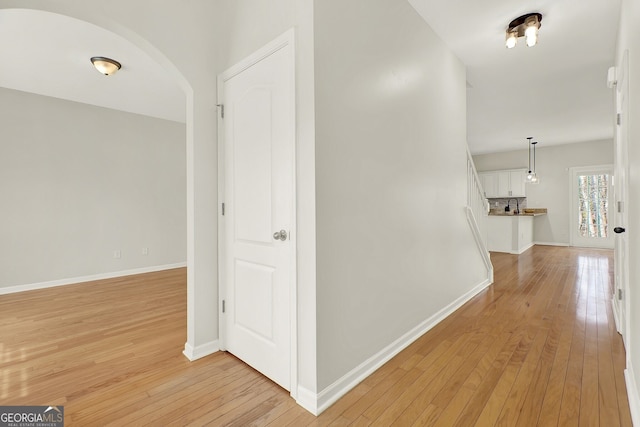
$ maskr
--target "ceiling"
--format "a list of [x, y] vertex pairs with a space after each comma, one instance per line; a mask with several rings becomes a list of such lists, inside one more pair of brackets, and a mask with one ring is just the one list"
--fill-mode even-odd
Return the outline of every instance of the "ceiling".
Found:
[[[526, 136], [533, 136], [543, 146], [613, 138], [613, 95], [606, 85], [607, 69], [613, 65], [621, 0], [530, 0], [526, 1], [488, 0], [408, 0], [467, 67], [467, 134], [471, 152], [475, 154], [526, 148]], [[113, 33], [89, 23], [49, 12], [21, 9], [0, 10], [0, 39], [12, 43], [0, 43], [0, 86], [60, 98], [181, 122], [185, 122], [185, 95], [170, 74], [133, 44]], [[516, 49], [505, 49], [504, 33], [509, 21], [533, 10], [543, 14], [539, 45], [528, 49], [521, 39]], [[113, 76], [103, 76], [94, 69], [89, 60], [91, 56], [107, 56], [122, 62], [123, 68]]]
[[[475, 154], [522, 149], [526, 148], [526, 136], [532, 136], [539, 141], [538, 147], [613, 138], [613, 94], [606, 84], [608, 68], [614, 65], [615, 49], [621, 0], [529, 0], [525, 1], [503, 0], [408, 0], [412, 5], [467, 67], [467, 132], [470, 151]], [[521, 38], [514, 49], [505, 48], [505, 31], [510, 21], [528, 12], [539, 12], [543, 15], [538, 45], [529, 49]]]
[[[7, 88], [90, 104], [185, 123], [185, 96], [175, 79], [144, 52], [122, 37], [95, 25], [62, 15], [42, 11], [22, 9], [6, 9], [0, 11], [0, 47], [0, 87]], [[111, 76], [103, 76], [90, 63], [91, 56], [107, 56], [122, 63], [122, 70]]]

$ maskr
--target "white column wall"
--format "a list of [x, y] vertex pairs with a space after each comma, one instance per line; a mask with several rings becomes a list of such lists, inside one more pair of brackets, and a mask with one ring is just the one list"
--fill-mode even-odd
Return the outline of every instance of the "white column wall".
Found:
[[367, 370], [370, 358], [380, 358], [385, 350], [485, 280], [487, 273], [465, 216], [467, 179], [466, 168], [466, 95], [465, 68], [410, 5], [396, 0], [353, 1], [323, 0], [315, 2], [316, 155], [318, 388], [328, 394], [334, 393]]

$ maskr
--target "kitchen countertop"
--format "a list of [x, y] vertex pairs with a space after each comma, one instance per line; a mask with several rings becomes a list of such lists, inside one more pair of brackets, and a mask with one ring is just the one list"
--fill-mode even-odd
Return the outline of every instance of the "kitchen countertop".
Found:
[[490, 216], [511, 217], [516, 217], [527, 216], [534, 217], [539, 216], [546, 215], [546, 213], [522, 213], [518, 214], [510, 213], [491, 213], [487, 214]]
[[547, 214], [547, 208], [526, 208], [526, 213], [524, 209], [522, 213], [516, 214], [512, 212], [497, 212], [493, 210], [489, 212], [489, 216], [513, 217], [524, 216], [529, 216], [533, 217], [545, 215]]

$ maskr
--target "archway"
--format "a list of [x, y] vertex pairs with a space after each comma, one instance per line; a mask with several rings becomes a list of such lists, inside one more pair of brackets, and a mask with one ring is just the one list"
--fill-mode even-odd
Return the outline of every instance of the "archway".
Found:
[[72, 18], [95, 25], [113, 33], [125, 39], [149, 56], [172, 77], [185, 94], [186, 104], [186, 118], [185, 123], [186, 127], [187, 187], [187, 285], [187, 345], [194, 342], [195, 330], [195, 323], [193, 309], [195, 302], [194, 289], [195, 285], [193, 276], [195, 244], [194, 227], [194, 198], [193, 159], [194, 144], [193, 105], [194, 91], [189, 81], [178, 67], [162, 52], [146, 39], [134, 31], [120, 24], [116, 20], [89, 10], [92, 6], [78, 6], [33, 0], [34, 1], [8, 1], [0, 5], [0, 10], [21, 9], [48, 12]]

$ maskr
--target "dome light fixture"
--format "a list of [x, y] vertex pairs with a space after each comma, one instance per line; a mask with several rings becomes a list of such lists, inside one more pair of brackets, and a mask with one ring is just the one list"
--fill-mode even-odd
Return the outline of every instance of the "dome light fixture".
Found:
[[100, 73], [108, 76], [114, 74], [121, 68], [121, 64], [119, 62], [107, 57], [92, 57], [90, 60], [94, 66]]
[[517, 39], [520, 37], [525, 37], [526, 43], [528, 47], [532, 47], [536, 45], [538, 40], [538, 34], [540, 26], [541, 26], [542, 14], [535, 12], [537, 13], [528, 13], [517, 18], [510, 22], [506, 31], [506, 47], [510, 49], [515, 47], [517, 44]]

